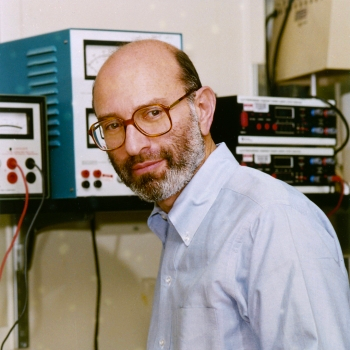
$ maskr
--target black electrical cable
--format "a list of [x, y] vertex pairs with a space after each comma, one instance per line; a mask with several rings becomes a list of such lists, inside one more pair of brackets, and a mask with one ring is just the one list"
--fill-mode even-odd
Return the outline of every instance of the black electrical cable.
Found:
[[101, 295], [101, 279], [99, 261], [97, 245], [96, 236], [96, 228], [95, 217], [93, 217], [90, 222], [90, 225], [92, 237], [93, 250], [94, 256], [95, 267], [97, 282], [96, 306], [95, 315], [95, 321], [94, 344], [94, 350], [98, 350], [98, 346], [99, 324], [100, 313]]
[[[276, 8], [272, 13], [266, 17], [265, 24], [265, 28], [266, 38], [265, 42], [266, 48], [265, 52], [266, 56], [266, 77], [268, 89], [268, 93], [271, 95], [275, 95], [276, 91], [276, 67], [278, 55], [280, 44], [284, 31], [294, 0], [289, 0], [289, 2], [285, 14], [282, 25], [280, 29], [276, 43], [275, 50], [273, 58], [272, 67], [272, 76], [270, 76], [270, 62], [269, 47], [267, 31], [268, 31], [268, 24], [271, 19], [276, 17], [278, 15]], [[344, 125], [346, 130], [346, 134], [345, 139], [341, 145], [335, 150], [335, 154], [339, 153], [346, 145], [349, 141], [350, 133], [349, 125], [344, 115], [338, 108], [328, 101], [319, 97], [315, 96], [311, 96], [311, 97], [322, 101], [328, 105], [338, 114], [342, 121]]]
[[14, 329], [18, 324], [23, 317], [27, 308], [28, 302], [28, 270], [27, 253], [29, 236], [37, 217], [41, 210], [45, 197], [45, 180], [41, 169], [35, 164], [34, 165], [39, 171], [41, 175], [42, 181], [42, 194], [41, 201], [36, 211], [27, 231], [25, 236], [24, 251], [24, 265], [23, 269], [24, 277], [24, 281], [25, 289], [24, 287], [25, 299], [24, 305], [20, 315], [8, 332], [1, 345], [0, 350], [3, 350], [5, 343]]
[[343, 142], [334, 152], [336, 154], [338, 153], [345, 147], [349, 140], [350, 134], [350, 130], [349, 125], [345, 117], [341, 111], [333, 104], [327, 100], [319, 97], [317, 96], [310, 96], [310, 98], [314, 98], [319, 100], [325, 103], [333, 110], [338, 114], [344, 125], [346, 130], [346, 133], [345, 138]]
[[268, 91], [267, 92], [268, 96], [271, 92], [272, 86], [270, 72], [270, 57], [269, 50], [268, 31], [268, 27], [270, 20], [276, 17], [278, 13], [276, 9], [272, 12], [272, 13], [267, 16], [265, 22], [265, 70], [267, 87]]
[[281, 41], [284, 31], [294, 0], [289, 0], [289, 1], [285, 14], [279, 33], [277, 39], [274, 54], [273, 56], [272, 67], [271, 87], [270, 92], [273, 97], [276, 93], [276, 67], [279, 50]]

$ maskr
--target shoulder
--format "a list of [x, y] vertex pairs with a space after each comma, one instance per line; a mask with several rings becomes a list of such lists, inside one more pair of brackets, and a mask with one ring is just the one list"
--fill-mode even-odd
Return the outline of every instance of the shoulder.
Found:
[[243, 166], [238, 166], [235, 170], [234, 174], [229, 178], [223, 187], [223, 191], [235, 193], [243, 201], [245, 200], [262, 208], [268, 206], [277, 204], [289, 206], [296, 208], [302, 208], [303, 211], [307, 205], [313, 206], [308, 198], [302, 193], [286, 183], [276, 179], [269, 175], [255, 169]]
[[254, 240], [258, 232], [264, 232], [263, 237], [267, 240], [271, 239], [271, 234], [278, 233], [278, 237], [282, 238], [290, 229], [294, 235], [303, 236], [306, 232], [324, 236], [328, 238], [335, 239], [336, 235], [332, 226], [328, 219], [321, 209], [319, 208], [303, 194], [291, 186], [268, 175], [251, 168], [239, 166], [234, 173], [227, 181], [222, 188], [217, 200], [219, 206], [223, 212], [228, 213], [230, 209], [235, 212], [235, 216], [240, 220], [244, 220], [245, 227], [249, 228], [250, 234]]

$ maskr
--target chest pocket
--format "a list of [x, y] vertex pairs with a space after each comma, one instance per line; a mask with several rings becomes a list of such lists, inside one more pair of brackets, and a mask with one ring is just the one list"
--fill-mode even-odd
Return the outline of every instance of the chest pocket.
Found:
[[219, 344], [217, 319], [216, 314], [216, 309], [203, 307], [199, 307], [195, 308], [179, 308], [176, 314], [175, 329], [175, 345], [174, 349], [179, 350], [222, 350], [221, 344]]

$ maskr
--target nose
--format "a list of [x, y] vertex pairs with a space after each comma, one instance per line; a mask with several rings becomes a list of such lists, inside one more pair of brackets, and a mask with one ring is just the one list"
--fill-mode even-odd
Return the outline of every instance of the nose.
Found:
[[148, 137], [137, 130], [134, 125], [129, 125], [126, 127], [125, 134], [126, 132], [125, 139], [125, 149], [127, 153], [131, 156], [134, 156], [140, 154], [141, 150], [145, 148], [149, 148], [150, 146], [150, 141]]

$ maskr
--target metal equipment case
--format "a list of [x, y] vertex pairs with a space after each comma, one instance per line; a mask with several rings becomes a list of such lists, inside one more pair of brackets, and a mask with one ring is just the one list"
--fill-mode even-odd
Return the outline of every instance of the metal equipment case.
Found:
[[96, 196], [133, 195], [130, 189], [120, 182], [105, 153], [97, 149], [86, 133], [88, 128], [96, 119], [91, 108], [93, 81], [99, 69], [109, 55], [122, 44], [136, 40], [152, 38], [165, 41], [179, 48], [182, 48], [182, 35], [178, 33], [162, 33], [82, 29], [69, 29], [0, 44], [0, 64], [1, 70], [0, 93], [6, 94], [39, 95], [46, 97], [48, 121], [48, 144], [50, 156], [51, 192], [51, 198], [70, 198]]

